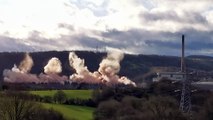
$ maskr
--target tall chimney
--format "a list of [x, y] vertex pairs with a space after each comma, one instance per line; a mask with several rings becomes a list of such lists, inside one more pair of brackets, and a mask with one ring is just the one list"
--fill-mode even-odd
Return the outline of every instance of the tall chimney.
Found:
[[181, 72], [183, 72], [184, 74], [185, 70], [185, 63], [184, 59], [185, 49], [185, 39], [184, 41], [185, 37], [186, 36], [182, 35], [182, 51], [181, 64]]

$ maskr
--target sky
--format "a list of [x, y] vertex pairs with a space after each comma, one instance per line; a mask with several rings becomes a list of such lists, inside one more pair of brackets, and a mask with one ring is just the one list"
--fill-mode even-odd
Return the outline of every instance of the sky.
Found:
[[165, 55], [180, 56], [181, 39], [181, 35], [185, 33], [186, 43], [186, 55], [208, 55], [213, 56], [213, 0], [0, 0], [0, 52], [9, 51], [27, 52], [57, 50], [55, 51], [72, 50], [97, 50], [101, 51], [113, 48], [119, 49], [127, 53], [136, 54], [154, 54]]

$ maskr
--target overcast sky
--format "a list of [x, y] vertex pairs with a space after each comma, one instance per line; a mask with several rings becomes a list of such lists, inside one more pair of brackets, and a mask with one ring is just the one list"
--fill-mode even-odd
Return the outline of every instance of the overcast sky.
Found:
[[213, 56], [213, 0], [0, 0], [0, 51], [33, 51], [62, 50], [88, 50], [118, 48], [128, 53], [145, 54], [154, 54], [179, 56], [180, 54], [181, 34], [186, 34], [186, 39], [187, 55], [197, 54]]

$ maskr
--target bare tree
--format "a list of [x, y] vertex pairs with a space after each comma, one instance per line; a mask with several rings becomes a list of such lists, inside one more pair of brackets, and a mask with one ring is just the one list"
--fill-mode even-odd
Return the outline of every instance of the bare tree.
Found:
[[16, 93], [13, 92], [13, 93], [6, 94], [4, 97], [0, 97], [0, 120], [63, 120], [63, 116], [59, 113], [53, 110], [48, 110], [43, 108], [40, 104], [34, 102], [28, 101], [30, 100], [25, 100], [22, 94]]
[[37, 104], [35, 104], [29, 101], [24, 101], [26, 100], [21, 99], [17, 96], [12, 96], [14, 97], [5, 98], [1, 99], [0, 106], [0, 115], [2, 119], [9, 120], [23, 120], [28, 117], [32, 115], [34, 110], [38, 108]]

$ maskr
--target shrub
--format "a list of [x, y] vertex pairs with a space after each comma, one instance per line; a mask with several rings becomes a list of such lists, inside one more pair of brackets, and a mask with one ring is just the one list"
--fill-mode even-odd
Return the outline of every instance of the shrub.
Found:
[[59, 104], [65, 103], [66, 99], [67, 101], [67, 97], [66, 94], [62, 91], [61, 90], [57, 91], [54, 95], [53, 98], [56, 103], [61, 103]]

